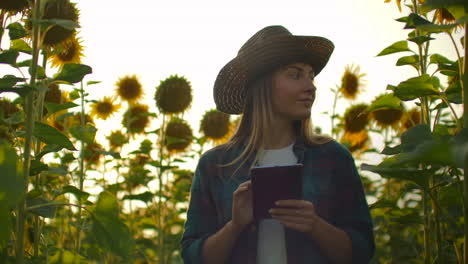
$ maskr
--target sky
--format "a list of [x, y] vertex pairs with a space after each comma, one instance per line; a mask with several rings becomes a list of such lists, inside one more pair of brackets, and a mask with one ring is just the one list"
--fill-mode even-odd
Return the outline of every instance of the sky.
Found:
[[[401, 54], [379, 57], [375, 57], [381, 50], [397, 41], [406, 39], [409, 31], [402, 29], [404, 25], [394, 20], [408, 14], [405, 9], [401, 14], [394, 1], [385, 4], [383, 0], [360, 0], [356, 1], [340, 0], [315, 1], [291, 0], [287, 1], [267, 0], [251, 0], [227, 1], [201, 0], [197, 1], [181, 0], [162, 1], [144, 0], [125, 1], [121, 0], [74, 0], [80, 10], [80, 24], [79, 35], [85, 48], [82, 62], [93, 67], [93, 73], [87, 76], [85, 81], [96, 80], [102, 83], [85, 88], [89, 93], [89, 99], [97, 100], [104, 96], [115, 95], [116, 81], [123, 76], [136, 74], [144, 87], [146, 103], [155, 111], [154, 92], [160, 81], [174, 74], [185, 76], [192, 83], [193, 99], [191, 109], [183, 116], [189, 120], [194, 130], [198, 131], [201, 118], [205, 111], [215, 108], [212, 92], [214, 82], [220, 69], [237, 54], [238, 50], [250, 36], [265, 26], [274, 25], [283, 25], [296, 35], [313, 35], [327, 37], [335, 43], [335, 49], [327, 66], [316, 78], [317, 98], [313, 107], [312, 121], [326, 133], [330, 134], [330, 118], [322, 112], [331, 110], [333, 95], [330, 89], [340, 84], [340, 79], [346, 65], [359, 65], [365, 76], [365, 92], [353, 102], [338, 100], [337, 111], [341, 114], [351, 103], [370, 102], [375, 96], [384, 92], [388, 84], [396, 84], [418, 74], [410, 66], [396, 67], [395, 63]], [[455, 52], [447, 36], [439, 34], [432, 43], [430, 53], [438, 52], [450, 59], [455, 59]], [[120, 129], [122, 124], [114, 119], [114, 121], [96, 121], [101, 139], [112, 130]], [[125, 105], [120, 112], [125, 111]], [[377, 140], [376, 145], [382, 144]]]

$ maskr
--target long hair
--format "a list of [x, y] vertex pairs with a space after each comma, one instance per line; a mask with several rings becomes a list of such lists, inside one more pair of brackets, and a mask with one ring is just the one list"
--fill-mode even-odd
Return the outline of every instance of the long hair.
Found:
[[[258, 151], [264, 148], [266, 142], [266, 136], [269, 132], [268, 130], [271, 126], [273, 119], [272, 90], [273, 76], [273, 72], [271, 72], [258, 78], [248, 86], [247, 91], [246, 102], [240, 122], [235, 132], [225, 145], [228, 149], [238, 147], [244, 146], [242, 153], [232, 161], [221, 166], [230, 166], [235, 164], [239, 164], [238, 168], [242, 167], [246, 161], [253, 157], [254, 164], [258, 157]], [[313, 131], [310, 116], [303, 120], [295, 121], [294, 126], [296, 135], [303, 138], [307, 144], [314, 145], [318, 145], [326, 143], [333, 139], [326, 136], [316, 135]]]

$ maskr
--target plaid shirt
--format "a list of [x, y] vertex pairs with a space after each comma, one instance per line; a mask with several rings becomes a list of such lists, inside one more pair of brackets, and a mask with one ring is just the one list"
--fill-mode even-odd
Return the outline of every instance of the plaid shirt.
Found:
[[[333, 141], [320, 145], [308, 145], [298, 140], [294, 146], [293, 151], [298, 158], [298, 162], [304, 164], [303, 175], [303, 199], [313, 203], [317, 214], [331, 224], [346, 232], [352, 241], [352, 264], [368, 264], [375, 251], [372, 221], [360, 178], [353, 159], [348, 150], [338, 143]], [[185, 228], [181, 242], [183, 259], [185, 264], [202, 264], [202, 249], [204, 241], [223, 227], [232, 218], [232, 210], [233, 192], [237, 189], [238, 185], [250, 179], [249, 173], [253, 160], [249, 160], [236, 172], [236, 166], [222, 167], [217, 166], [231, 161], [241, 153], [242, 149], [230, 149], [220, 146], [209, 151], [200, 158], [192, 183], [190, 200]], [[288, 264], [323, 264], [332, 262], [320, 250], [317, 244], [306, 235], [302, 233], [285, 227], [285, 235], [288, 258]], [[244, 264], [255, 264], [256, 260], [258, 228], [258, 223], [253, 222], [242, 231], [234, 247], [227, 263]], [[235, 177], [230, 177], [235, 172]]]

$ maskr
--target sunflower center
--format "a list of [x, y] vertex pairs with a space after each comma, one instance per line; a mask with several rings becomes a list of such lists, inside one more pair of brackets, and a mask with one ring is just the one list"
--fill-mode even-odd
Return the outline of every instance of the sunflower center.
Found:
[[107, 102], [99, 102], [97, 106], [97, 112], [101, 114], [105, 114], [112, 113], [112, 111], [113, 107], [111, 103]]
[[70, 44], [65, 47], [61, 51], [57, 56], [63, 61], [68, 62], [68, 61], [72, 61], [75, 56], [76, 56], [77, 52], [77, 48], [73, 42], [70, 43]]

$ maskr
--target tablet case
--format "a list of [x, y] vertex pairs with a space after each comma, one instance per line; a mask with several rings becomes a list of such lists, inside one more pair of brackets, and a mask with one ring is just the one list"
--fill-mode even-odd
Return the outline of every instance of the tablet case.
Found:
[[302, 200], [302, 174], [303, 164], [293, 164], [295, 165], [282, 166], [260, 167], [255, 167], [251, 169], [251, 177], [253, 193], [253, 200], [252, 198], [254, 215], [255, 220], [258, 220], [268, 218], [272, 218], [268, 210], [275, 207], [275, 202], [279, 200], [285, 200], [289, 199]]

